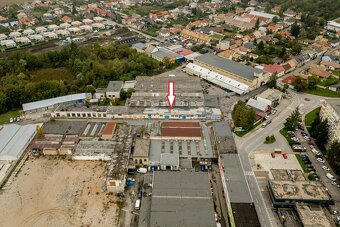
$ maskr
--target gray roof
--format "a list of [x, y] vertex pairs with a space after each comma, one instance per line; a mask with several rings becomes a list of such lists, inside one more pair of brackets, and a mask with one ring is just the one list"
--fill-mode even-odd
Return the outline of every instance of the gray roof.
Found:
[[136, 43], [132, 45], [132, 48], [140, 49], [141, 50], [145, 50], [147, 47], [148, 46], [144, 43], [138, 42], [140, 43]]
[[107, 87], [106, 92], [113, 92], [120, 91], [123, 86], [123, 82], [121, 81], [110, 81]]
[[327, 99], [326, 101], [330, 104], [337, 113], [339, 116], [340, 114], [340, 99]]
[[231, 137], [233, 136], [232, 133], [231, 129], [228, 123], [226, 122], [214, 122], [213, 124], [213, 128], [216, 136], [219, 137]]
[[43, 133], [45, 134], [64, 135], [79, 135], [83, 132], [87, 125], [87, 122], [85, 121], [52, 121], [45, 123], [43, 126]]
[[0, 160], [15, 160], [19, 159], [22, 154], [25, 150], [33, 138], [35, 134], [36, 130], [36, 125], [28, 125], [22, 126], [14, 124], [9, 124], [11, 125], [6, 125], [1, 129], [0, 130]]
[[225, 180], [226, 186], [228, 191], [228, 195], [231, 203], [252, 203], [253, 201], [252, 197], [250, 193], [249, 186], [247, 182], [245, 177], [243, 168], [239, 158], [238, 154], [223, 154], [225, 155], [221, 155], [221, 157], [223, 161]]
[[166, 166], [179, 166], [179, 155], [177, 154], [163, 153], [165, 154], [161, 154], [160, 159], [160, 164]]
[[167, 57], [170, 58], [182, 58], [182, 56], [176, 53], [165, 48], [159, 47], [158, 46], [158, 51], [152, 53], [152, 55], [157, 57], [161, 59], [163, 59]]
[[207, 173], [201, 172], [189, 172], [183, 171], [179, 172], [155, 171], [154, 175], [150, 222], [150, 227], [156, 227], [160, 226], [165, 227], [179, 226], [194, 227], [215, 227], [216, 223], [214, 219], [214, 208], [211, 196], [209, 180]]
[[47, 107], [52, 106], [59, 104], [70, 102], [74, 102], [79, 100], [83, 100], [89, 97], [91, 97], [91, 93], [82, 93], [78, 94], [75, 94], [57, 97], [55, 98], [47, 99], [39, 101], [22, 104], [23, 110], [24, 111], [28, 111]]
[[211, 53], [206, 53], [206, 54], [196, 57], [195, 60], [197, 60], [209, 65], [219, 68], [222, 70], [232, 73], [249, 80], [255, 80], [254, 73], [260, 74], [264, 71], [252, 67], [224, 58]]

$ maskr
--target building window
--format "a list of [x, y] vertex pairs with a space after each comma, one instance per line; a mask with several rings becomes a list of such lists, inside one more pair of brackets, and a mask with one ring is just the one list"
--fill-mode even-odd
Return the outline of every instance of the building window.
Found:
[[70, 117], [70, 113], [67, 113], [67, 117]]
[[142, 164], [142, 159], [139, 159], [139, 164]]
[[136, 158], [135, 160], [135, 164], [138, 164], [138, 160]]
[[75, 113], [72, 113], [72, 117], [75, 117], [76, 116]]
[[148, 159], [144, 159], [144, 162], [148, 161], [146, 160]]

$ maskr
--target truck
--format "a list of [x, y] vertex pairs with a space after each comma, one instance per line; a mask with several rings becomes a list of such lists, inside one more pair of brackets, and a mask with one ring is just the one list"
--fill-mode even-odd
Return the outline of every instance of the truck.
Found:
[[145, 168], [140, 168], [136, 171], [139, 173], [140, 173], [144, 174], [147, 173], [147, 169]]
[[328, 178], [333, 181], [336, 181], [335, 177], [331, 174], [329, 173], [326, 174], [327, 178]]

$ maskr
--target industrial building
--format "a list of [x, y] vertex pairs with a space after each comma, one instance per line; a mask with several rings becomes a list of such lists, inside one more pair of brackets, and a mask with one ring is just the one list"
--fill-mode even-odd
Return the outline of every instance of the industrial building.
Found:
[[15, 161], [19, 159], [33, 139], [36, 133], [36, 125], [31, 124], [22, 126], [14, 124], [0, 126], [0, 160], [11, 161]]
[[24, 114], [25, 113], [29, 113], [41, 111], [45, 111], [51, 109], [53, 109], [62, 104], [67, 105], [73, 104], [82, 103], [87, 99], [91, 98], [91, 94], [89, 93], [79, 93], [81, 94], [77, 94], [62, 96], [54, 98], [33, 102], [22, 104]]
[[167, 226], [178, 226], [195, 227], [199, 226], [210, 227], [216, 227], [216, 224], [214, 214], [214, 206], [207, 173], [201, 172], [166, 172], [168, 171], [163, 172], [155, 171], [154, 174], [152, 196], [150, 216], [150, 227]]
[[149, 161], [149, 165], [153, 168], [157, 168], [163, 170], [178, 170], [179, 168], [184, 169], [193, 169], [195, 165], [203, 170], [209, 167], [211, 164], [212, 159], [217, 158], [212, 149], [208, 127], [202, 125], [202, 128], [197, 129], [201, 132], [201, 137], [190, 137], [189, 134], [185, 137], [181, 137], [182, 133], [178, 130], [178, 137], [174, 131], [169, 138], [161, 136], [160, 137], [154, 136], [152, 137], [150, 145]]
[[136, 78], [135, 92], [133, 93], [129, 103], [129, 107], [142, 107], [147, 108], [164, 107], [168, 107], [168, 103], [166, 99], [166, 96], [168, 92], [168, 82], [173, 80], [174, 84], [174, 88], [176, 96], [176, 99], [174, 107], [177, 108], [192, 108], [203, 107], [204, 103], [204, 99], [201, 85], [199, 78], [191, 77], [182, 72], [178, 70], [173, 70], [175, 71], [165, 73], [155, 76], [151, 77], [141, 76]]
[[262, 70], [251, 67], [216, 55], [211, 53], [208, 53], [203, 55], [196, 57], [192, 63], [187, 64], [185, 70], [188, 74], [192, 75], [197, 76], [210, 82], [216, 85], [241, 95], [249, 92], [257, 88], [266, 83], [269, 79], [269, 74], [262, 71]]
[[214, 122], [213, 125], [213, 131], [212, 129], [213, 135], [214, 141], [213, 141], [219, 155], [224, 154], [233, 153], [237, 153], [236, 143], [235, 142], [230, 126], [227, 122]]
[[113, 158], [111, 157], [114, 151], [115, 146], [115, 142], [111, 141], [80, 141], [77, 146], [74, 153], [72, 158], [75, 160], [94, 160], [109, 161]]
[[85, 129], [87, 125], [87, 121], [67, 121], [57, 120], [55, 121], [50, 121], [44, 124], [42, 128], [43, 134], [46, 136], [71, 136], [69, 137], [76, 136], [80, 136], [81, 134]]
[[104, 122], [88, 122], [83, 132], [80, 134], [79, 138], [82, 139], [98, 139], [102, 134], [104, 130], [106, 123]]
[[199, 122], [193, 122], [183, 121], [185, 122], [177, 121], [171, 121], [169, 122], [163, 122], [161, 125], [161, 137], [168, 139], [174, 139], [178, 138], [179, 139], [183, 139], [200, 140], [202, 136], [201, 126]]
[[116, 128], [116, 123], [114, 122], [107, 122], [104, 128], [102, 133], [102, 137], [100, 138], [105, 139], [112, 139]]
[[221, 154], [219, 160], [220, 172], [222, 181], [223, 189], [227, 204], [228, 208], [229, 216], [234, 217], [230, 220], [234, 220], [236, 226], [253, 227], [260, 226], [260, 224], [257, 215], [248, 183], [244, 174], [244, 171], [238, 154]]

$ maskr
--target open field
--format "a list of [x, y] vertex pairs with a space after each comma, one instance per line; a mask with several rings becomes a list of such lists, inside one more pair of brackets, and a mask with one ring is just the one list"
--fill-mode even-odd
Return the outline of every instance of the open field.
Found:
[[27, 2], [33, 2], [30, 0], [1, 0], [0, 3], [0, 7], [7, 5], [16, 4]]
[[76, 161], [65, 160], [61, 158], [48, 158], [42, 157], [37, 159], [30, 157], [16, 176], [7, 183], [1, 192], [0, 197], [0, 220], [1, 226], [23, 227], [27, 226], [116, 226], [117, 224], [116, 211], [117, 213], [116, 197], [99, 191], [105, 182], [104, 180], [105, 162]]
[[19, 117], [20, 115], [20, 111], [18, 110], [13, 110], [15, 111], [11, 111], [0, 115], [0, 125], [3, 124], [9, 123], [10, 122], [10, 118], [13, 117]]

